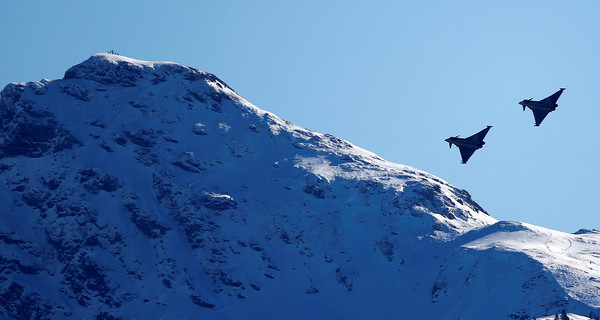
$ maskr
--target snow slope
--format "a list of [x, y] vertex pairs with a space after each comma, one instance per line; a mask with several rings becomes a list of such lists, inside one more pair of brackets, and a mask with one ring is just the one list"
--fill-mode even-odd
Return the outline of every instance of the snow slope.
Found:
[[250, 104], [212, 74], [170, 62], [147, 62], [109, 54], [98, 54], [67, 70], [63, 79], [7, 85], [0, 96], [0, 209], [0, 318], [81, 319], [240, 319], [345, 319], [410, 317], [444, 319], [524, 319], [566, 311], [582, 314], [598, 311], [600, 270], [596, 254], [600, 235], [593, 232], [571, 235], [520, 223], [496, 221], [472, 200], [469, 194], [428, 173], [388, 161], [338, 138], [300, 128]]

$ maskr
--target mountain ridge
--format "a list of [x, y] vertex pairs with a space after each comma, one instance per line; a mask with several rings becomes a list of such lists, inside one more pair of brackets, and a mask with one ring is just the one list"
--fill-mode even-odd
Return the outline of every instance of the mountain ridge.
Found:
[[[408, 315], [447, 319], [485, 316], [490, 319], [524, 319], [559, 312], [564, 308], [583, 314], [598, 310], [597, 283], [588, 279], [600, 277], [596, 256], [583, 259], [596, 249], [600, 236], [596, 234], [568, 235], [525, 224], [498, 221], [488, 215], [469, 194], [432, 175], [411, 167], [392, 163], [336, 137], [303, 129], [247, 102], [214, 75], [170, 62], [147, 62], [110, 54], [97, 54], [66, 71], [64, 79], [7, 85], [0, 96], [0, 174], [3, 180], [0, 197], [6, 208], [0, 219], [1, 297], [0, 318], [72, 318], [123, 319], [155, 317], [170, 318], [234, 318], [241, 313], [256, 318], [284, 316], [288, 318], [323, 317], [395, 316], [400, 309]], [[500, 294], [512, 297], [506, 301], [485, 301]], [[494, 273], [507, 273], [517, 280], [507, 281]], [[532, 238], [537, 246], [518, 245]]]

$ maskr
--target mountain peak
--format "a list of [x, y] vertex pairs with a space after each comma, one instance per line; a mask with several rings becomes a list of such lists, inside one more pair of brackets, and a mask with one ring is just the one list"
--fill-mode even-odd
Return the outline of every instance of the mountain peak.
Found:
[[70, 68], [65, 72], [64, 79], [84, 79], [93, 80], [102, 84], [114, 84], [126, 87], [130, 87], [135, 86], [138, 81], [145, 79], [153, 83], [162, 82], [168, 77], [174, 77], [178, 76], [190, 81], [196, 81], [203, 80], [211, 82], [216, 82], [232, 91], [234, 91], [212, 74], [204, 72], [194, 68], [171, 62], [144, 61], [109, 53], [99, 53], [93, 55], [85, 61]]
[[[64, 79], [8, 85], [0, 95], [0, 207], [5, 208], [0, 221], [0, 317], [39, 318], [232, 318], [250, 314], [258, 318], [313, 318], [331, 313], [343, 318], [387, 318], [399, 310], [414, 317], [425, 314], [424, 318], [455, 318], [522, 319], [569, 306], [586, 313], [599, 301], [590, 294], [576, 296], [583, 291], [596, 293], [594, 285], [566, 292], [575, 278], [581, 287], [589, 265], [581, 265], [576, 277], [566, 278], [563, 266], [552, 268], [555, 261], [588, 252], [598, 235], [567, 236], [552, 232], [552, 247], [545, 232], [515, 223], [497, 223], [467, 193], [426, 172], [385, 160], [342, 139], [302, 128], [250, 104], [214, 75], [176, 63], [143, 61], [110, 54], [97, 54], [66, 71]], [[536, 239], [535, 252], [518, 247], [530, 235]], [[538, 259], [546, 249], [565, 253]], [[498, 316], [491, 316], [480, 306], [493, 307]], [[506, 271], [511, 280], [494, 275]], [[505, 240], [509, 236], [518, 236], [519, 242]], [[503, 294], [512, 299], [490, 299]], [[302, 315], [289, 313], [302, 307]]]
[[[328, 182], [338, 179], [365, 181], [375, 179], [380, 186], [396, 192], [413, 191], [418, 198], [427, 199], [430, 209], [423, 208], [424, 215], [429, 217], [444, 230], [461, 233], [496, 221], [472, 200], [466, 191], [457, 189], [440, 179], [417, 169], [389, 162], [366, 150], [333, 136], [304, 129], [258, 108], [245, 100], [214, 75], [193, 68], [170, 62], [160, 62], [144, 61], [107, 53], [99, 53], [66, 71], [65, 80], [93, 80], [90, 89], [82, 89], [82, 83], [75, 84], [78, 88], [66, 92], [90, 92], [109, 89], [98, 88], [97, 84], [112, 86], [116, 89], [111, 96], [115, 107], [124, 99], [119, 92], [127, 90], [121, 88], [138, 87], [135, 99], [128, 96], [128, 103], [119, 114], [129, 114], [128, 119], [138, 119], [141, 110], [147, 126], [151, 124], [147, 120], [159, 120], [144, 131], [172, 132], [173, 119], [177, 117], [176, 123], [183, 124], [192, 119], [198, 120], [184, 125], [195, 128], [186, 134], [181, 133], [177, 138], [180, 146], [195, 140], [199, 132], [206, 133], [213, 127], [217, 127], [223, 138], [232, 139], [238, 144], [249, 137], [263, 137], [260, 143], [246, 145], [242, 147], [252, 153], [264, 144], [272, 144], [274, 135], [286, 141], [288, 149], [278, 145], [279, 150], [295, 168], [300, 168]], [[133, 125], [130, 121], [121, 122], [120, 127], [135, 127], [139, 121], [135, 120]], [[115, 125], [124, 119], [109, 121]], [[441, 208], [445, 208], [442, 213], [436, 211]], [[99, 113], [98, 118], [107, 117]], [[207, 122], [211, 118], [213, 123]]]
[[108, 63], [118, 65], [123, 63], [136, 66], [142, 68], [150, 68], [154, 69], [156, 65], [157, 66], [166, 65], [164, 64], [173, 65], [180, 65], [173, 62], [168, 62], [164, 61], [160, 62], [154, 61], [147, 61], [135, 59], [128, 57], [116, 54], [108, 53], [96, 53], [89, 58], [80, 64], [101, 64]]

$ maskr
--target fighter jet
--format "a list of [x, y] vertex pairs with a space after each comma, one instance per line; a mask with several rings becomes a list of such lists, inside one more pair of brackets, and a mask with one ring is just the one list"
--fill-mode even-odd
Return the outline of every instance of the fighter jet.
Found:
[[451, 137], [445, 140], [449, 144], [450, 149], [454, 143], [459, 149], [461, 154], [462, 164], [466, 164], [469, 159], [475, 151], [483, 147], [485, 143], [483, 140], [489, 130], [493, 126], [487, 126], [486, 128], [475, 134], [467, 138]]
[[543, 120], [549, 113], [553, 111], [558, 107], [557, 103], [556, 103], [565, 88], [560, 88], [559, 90], [550, 96], [544, 99], [539, 101], [534, 101], [533, 99], [523, 100], [518, 103], [523, 106], [523, 112], [528, 107], [532, 110], [535, 120], [535, 126], [539, 126]]

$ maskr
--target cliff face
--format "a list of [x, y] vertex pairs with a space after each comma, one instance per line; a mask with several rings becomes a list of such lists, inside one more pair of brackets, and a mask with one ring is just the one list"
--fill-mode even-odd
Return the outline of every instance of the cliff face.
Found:
[[531, 225], [498, 223], [471, 199], [469, 194], [428, 173], [386, 161], [339, 138], [300, 128], [248, 103], [214, 75], [174, 63], [142, 61], [100, 53], [69, 69], [63, 79], [7, 85], [0, 98], [0, 208], [0, 318], [96, 318], [100, 319], [167, 318], [308, 318], [417, 315], [447, 319], [485, 315], [488, 319], [525, 318], [568, 308], [585, 313], [598, 307], [597, 282], [584, 283], [584, 278], [600, 278], [595, 257], [589, 261], [589, 268], [575, 272], [572, 263], [564, 262], [563, 255], [578, 260], [584, 251], [597, 248], [598, 234], [568, 235], [552, 232], [556, 237], [580, 245], [576, 251], [565, 249], [562, 255], [539, 259], [539, 252], [505, 242], [512, 236], [496, 238], [492, 235], [527, 235], [539, 242], [545, 231]]

